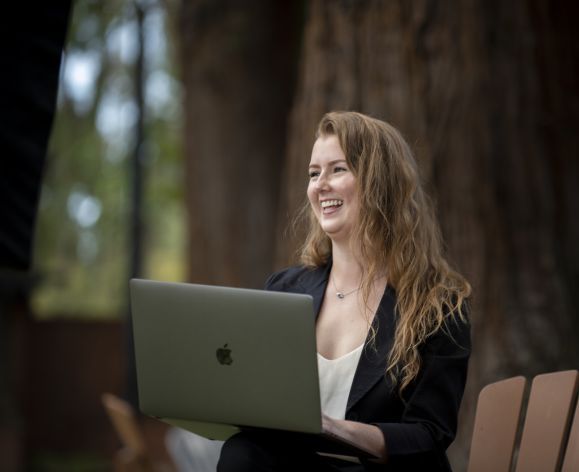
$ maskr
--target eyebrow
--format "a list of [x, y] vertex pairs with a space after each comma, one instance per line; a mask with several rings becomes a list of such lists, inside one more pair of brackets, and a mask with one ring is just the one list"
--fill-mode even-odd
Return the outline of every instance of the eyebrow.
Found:
[[[336, 160], [335, 160], [328, 162], [328, 165], [332, 165], [343, 162], [347, 164], [347, 160], [345, 159], [338, 159]], [[316, 164], [309, 164], [309, 168], [316, 167], [320, 167], [320, 165]]]

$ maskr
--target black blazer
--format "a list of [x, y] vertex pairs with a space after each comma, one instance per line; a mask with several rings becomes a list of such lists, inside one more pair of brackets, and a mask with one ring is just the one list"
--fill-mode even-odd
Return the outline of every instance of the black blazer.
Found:
[[[467, 323], [450, 321], [434, 335], [429, 338], [420, 349], [422, 360], [421, 369], [416, 379], [399, 394], [397, 388], [385, 374], [386, 360], [392, 345], [396, 322], [394, 315], [396, 293], [392, 287], [387, 286], [372, 324], [377, 330], [375, 349], [367, 343], [356, 370], [346, 409], [346, 419], [376, 425], [381, 429], [385, 437], [388, 459], [386, 466], [364, 465], [368, 468], [391, 470], [410, 470], [451, 471], [445, 452], [455, 437], [458, 412], [466, 381], [468, 360], [470, 353], [470, 327]], [[328, 281], [331, 264], [316, 269], [293, 267], [273, 274], [266, 282], [266, 290], [310, 294], [313, 298], [315, 316], [319, 314]]]

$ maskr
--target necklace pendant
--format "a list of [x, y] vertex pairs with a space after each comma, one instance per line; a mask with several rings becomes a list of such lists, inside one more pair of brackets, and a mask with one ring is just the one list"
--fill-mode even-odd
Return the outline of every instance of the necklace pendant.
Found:
[[344, 299], [345, 297], [345, 295], [341, 292], [336, 292], [336, 296], [340, 299]]

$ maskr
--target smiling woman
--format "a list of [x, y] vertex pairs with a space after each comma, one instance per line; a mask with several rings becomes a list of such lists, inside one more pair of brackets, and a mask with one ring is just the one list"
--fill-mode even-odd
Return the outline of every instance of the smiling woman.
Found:
[[308, 202], [309, 232], [302, 249], [302, 265], [280, 271], [269, 278], [266, 289], [311, 294], [316, 312], [316, 335], [324, 431], [371, 450], [376, 459], [344, 460], [317, 454], [315, 446], [290, 444], [282, 436], [241, 433], [229, 439], [224, 445], [218, 467], [219, 471], [282, 470], [300, 470], [309, 466], [319, 470], [415, 470], [448, 471], [450, 467], [445, 452], [455, 436], [458, 412], [464, 389], [470, 352], [470, 336], [466, 301], [470, 293], [470, 285], [462, 276], [450, 268], [443, 255], [440, 231], [427, 197], [422, 188], [416, 163], [410, 149], [398, 131], [389, 124], [355, 112], [333, 112], [324, 116], [319, 124], [309, 166]]

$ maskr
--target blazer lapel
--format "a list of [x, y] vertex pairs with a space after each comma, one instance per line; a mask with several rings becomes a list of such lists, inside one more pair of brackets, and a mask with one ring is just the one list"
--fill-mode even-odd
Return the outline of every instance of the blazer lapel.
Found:
[[347, 404], [346, 413], [380, 380], [385, 376], [386, 361], [392, 345], [395, 328], [394, 312], [395, 304], [395, 294], [393, 289], [389, 286], [387, 286], [372, 324], [376, 332], [376, 336], [374, 344], [370, 341], [371, 331], [368, 335], [354, 378]]

